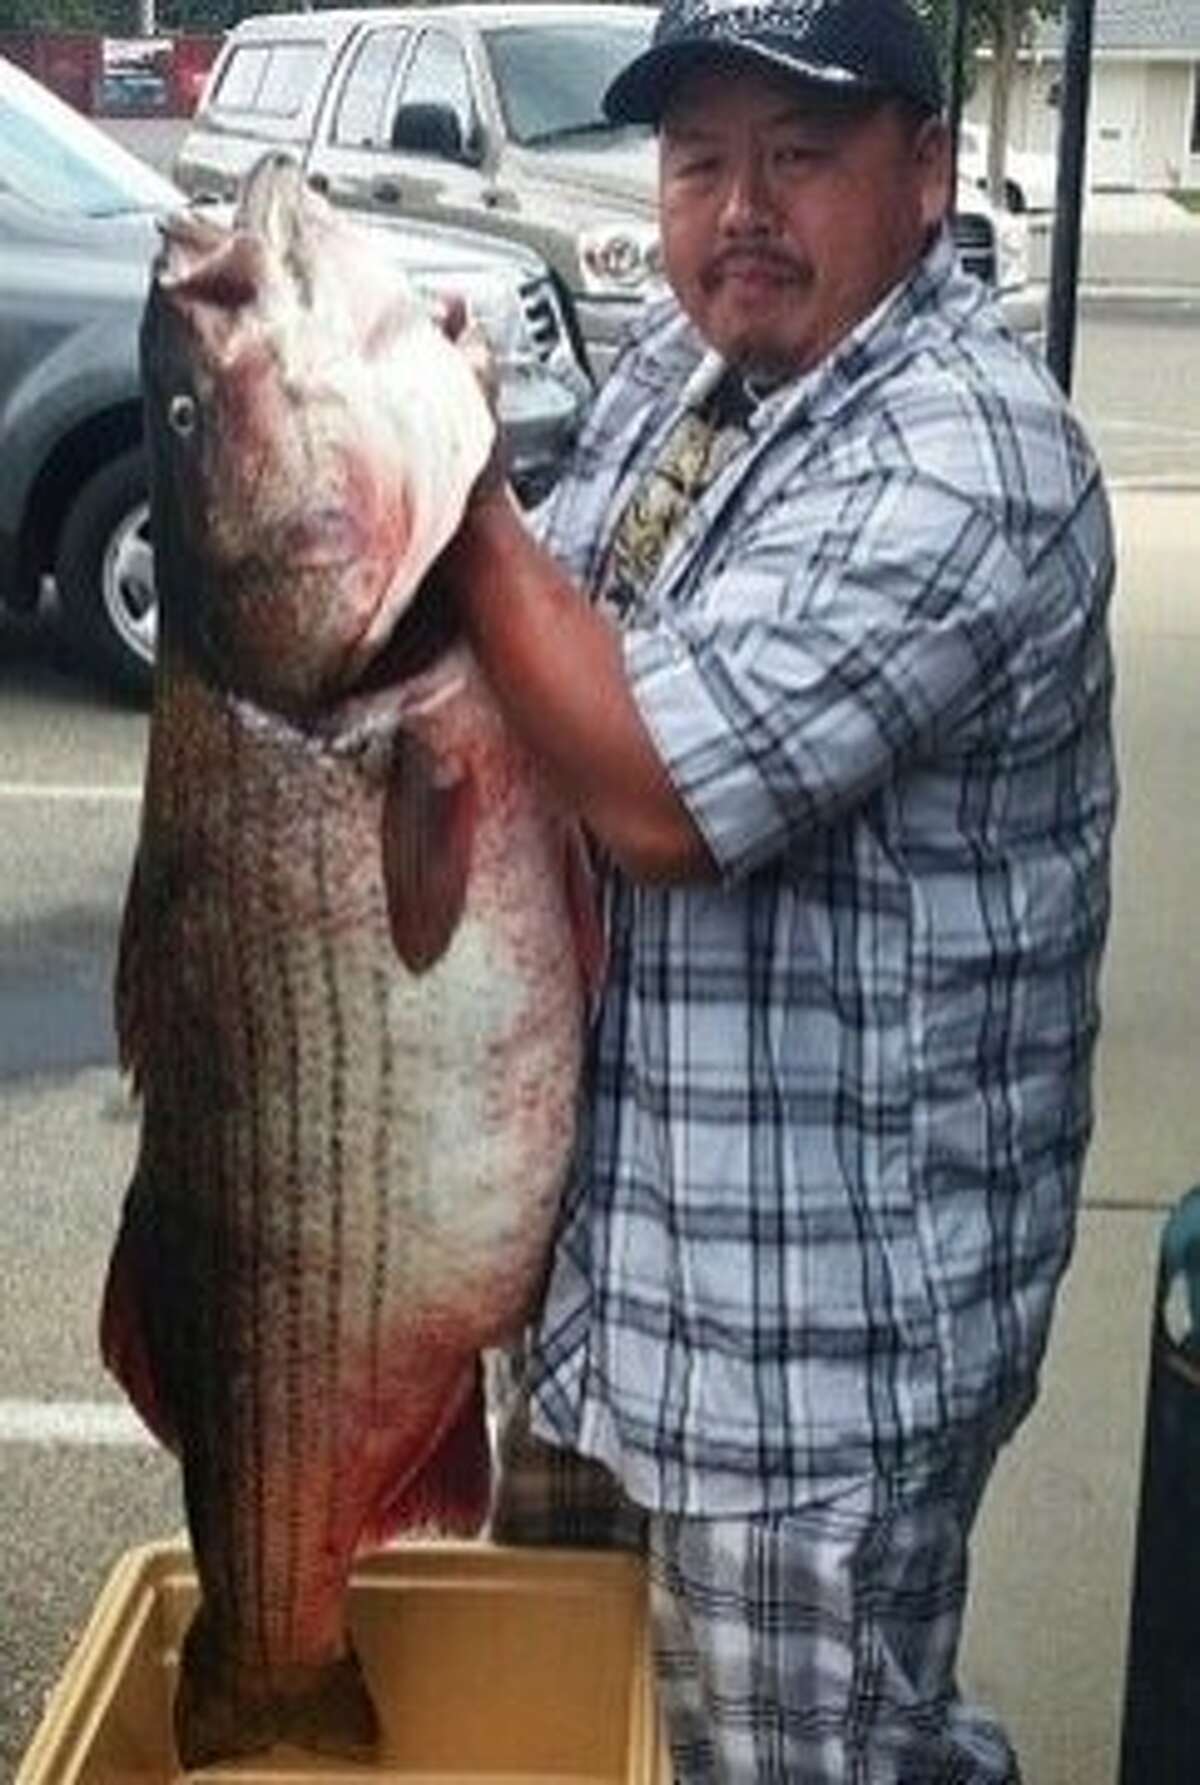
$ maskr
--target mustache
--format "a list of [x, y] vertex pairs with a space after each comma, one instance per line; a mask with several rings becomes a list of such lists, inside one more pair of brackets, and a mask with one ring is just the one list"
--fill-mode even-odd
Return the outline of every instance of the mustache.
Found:
[[794, 283], [802, 283], [810, 278], [810, 270], [806, 263], [772, 245], [732, 245], [718, 252], [704, 267], [701, 276], [701, 286], [706, 290], [716, 286], [729, 272], [744, 269], [762, 270]]

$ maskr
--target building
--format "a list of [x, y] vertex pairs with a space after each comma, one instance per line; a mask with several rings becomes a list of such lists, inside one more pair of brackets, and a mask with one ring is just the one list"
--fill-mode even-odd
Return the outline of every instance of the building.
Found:
[[0, 31], [0, 55], [21, 67], [82, 113], [104, 117], [155, 116], [191, 116], [207, 73], [220, 48], [221, 35], [195, 33], [127, 39], [110, 38], [95, 32], [35, 28], [18, 32]]
[[[1200, 187], [1200, 0], [1095, 0], [1093, 79], [1089, 120], [1088, 186], [1096, 190], [1159, 190]], [[1052, 152], [1057, 149], [1064, 26], [1061, 20], [1040, 22], [1030, 47], [1023, 52], [1011, 102], [1010, 140], [1014, 147]], [[991, 71], [989, 58], [980, 57], [978, 84], [966, 110], [972, 118], [985, 123], [989, 114]]]

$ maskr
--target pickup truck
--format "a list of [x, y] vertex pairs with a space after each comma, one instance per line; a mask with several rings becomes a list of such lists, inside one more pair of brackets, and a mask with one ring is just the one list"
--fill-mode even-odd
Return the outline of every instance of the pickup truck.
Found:
[[[0, 602], [17, 611], [33, 610], [52, 581], [67, 642], [109, 684], [142, 696], [151, 684], [156, 608], [137, 339], [161, 216], [186, 203], [178, 189], [5, 59], [0, 57], [0, 465]], [[393, 221], [377, 229], [381, 250], [422, 289], [462, 293], [497, 343], [501, 374], [499, 397], [515, 484], [528, 501], [545, 492], [568, 450], [590, 394], [547, 270], [527, 248], [465, 232]]]
[[[467, 4], [283, 13], [246, 17], [232, 30], [210, 74], [192, 125], [180, 146], [173, 173], [196, 196], [226, 197], [247, 167], [268, 147], [287, 147], [301, 159], [311, 182], [338, 203], [364, 213], [450, 222], [525, 242], [552, 268], [594, 374], [603, 376], [628, 321], [661, 283], [656, 226], [656, 145], [648, 127], [615, 126], [602, 116], [601, 97], [614, 74], [645, 46], [657, 15], [655, 7], [562, 0], [499, 4]], [[1026, 280], [1027, 228], [1024, 217], [995, 212], [981, 194], [963, 185], [954, 227], [964, 265], [998, 288], [1011, 324], [1027, 336], [1041, 331], [1044, 293]]]

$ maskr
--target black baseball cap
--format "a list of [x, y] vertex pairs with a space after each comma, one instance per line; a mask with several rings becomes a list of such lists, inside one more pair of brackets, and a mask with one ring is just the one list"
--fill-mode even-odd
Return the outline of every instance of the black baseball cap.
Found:
[[735, 0], [665, 0], [649, 48], [632, 61], [610, 85], [602, 100], [607, 117], [618, 123], [658, 123], [673, 85], [693, 67], [717, 59], [735, 58], [785, 72], [828, 91], [854, 95], [903, 98], [922, 111], [937, 114], [943, 110], [943, 88], [935, 46], [927, 25], [907, 0], [771, 0], [764, 4], [742, 4]]

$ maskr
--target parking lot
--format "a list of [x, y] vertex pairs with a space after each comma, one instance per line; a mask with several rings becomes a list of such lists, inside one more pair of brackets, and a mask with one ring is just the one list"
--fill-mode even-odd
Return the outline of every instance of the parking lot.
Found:
[[[1121, 570], [1115, 617], [1124, 795], [1098, 1088], [1099, 1118], [1077, 1259], [1065, 1292], [1042, 1404], [1005, 1463], [984, 1515], [967, 1660], [970, 1682], [1004, 1710], [1035, 1785], [1102, 1785], [1114, 1777], [1154, 1256], [1163, 1212], [1200, 1174], [1200, 1116], [1193, 1065], [1200, 1020], [1199, 809], [1192, 786], [1200, 736], [1200, 614], [1193, 595], [1195, 538], [1200, 530], [1200, 420], [1194, 396], [1200, 297], [1183, 289], [1089, 293], [1084, 305], [1077, 394], [1116, 491]], [[7, 1216], [0, 1239], [0, 1776], [9, 1780], [111, 1562], [133, 1544], [177, 1529], [183, 1519], [174, 1464], [149, 1443], [99, 1365], [95, 1327], [102, 1277], [136, 1140], [136, 1112], [115, 1068], [109, 1001], [120, 909], [135, 838], [146, 719], [82, 675], [47, 612], [32, 622], [0, 621], [0, 1177]]]

